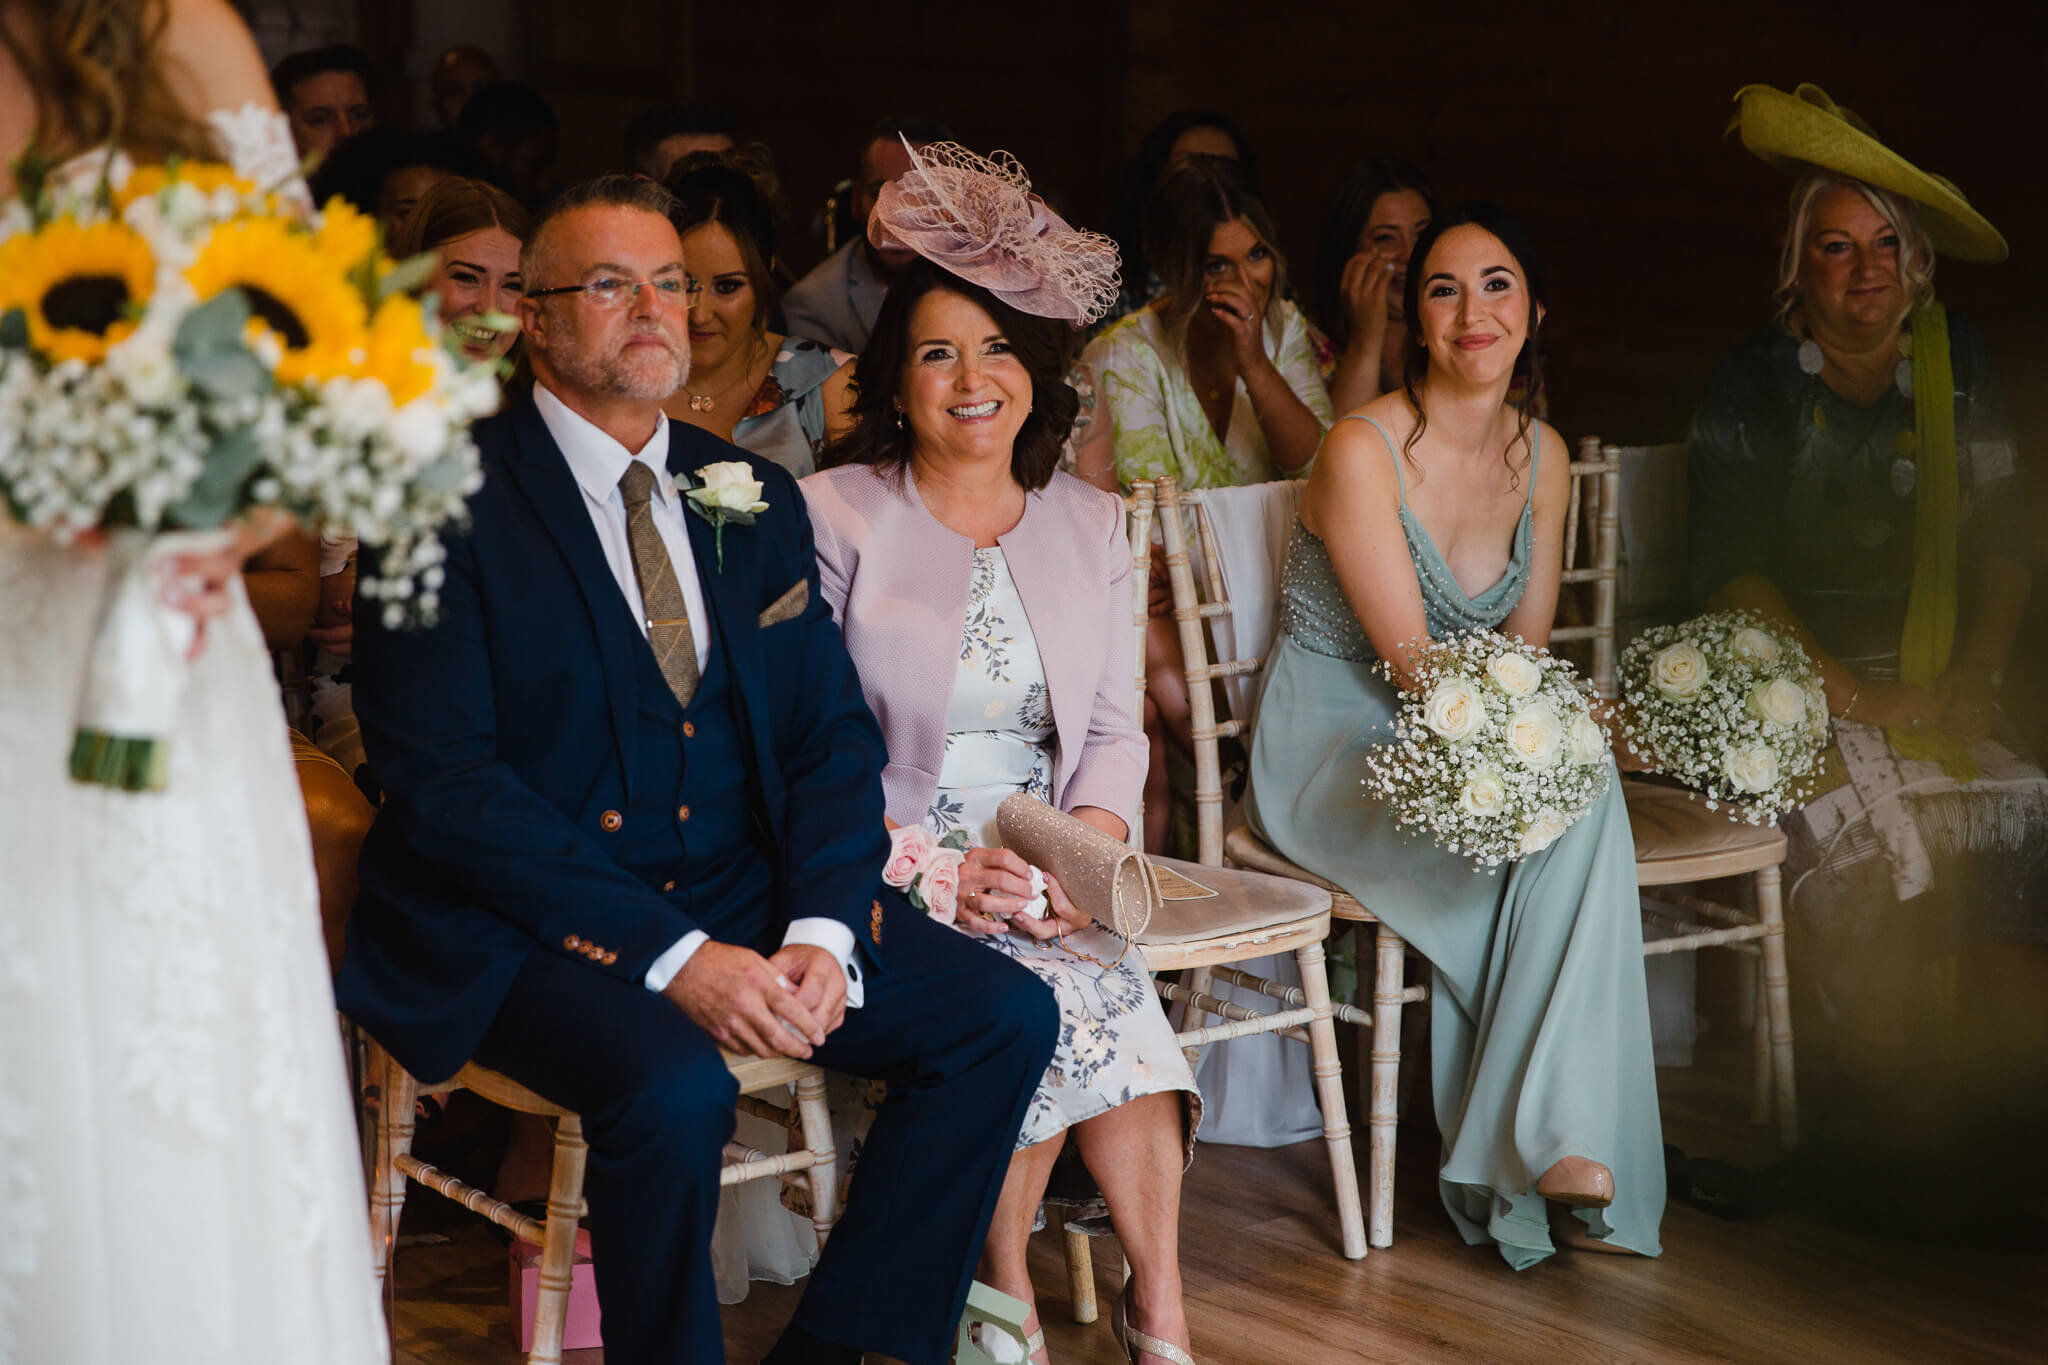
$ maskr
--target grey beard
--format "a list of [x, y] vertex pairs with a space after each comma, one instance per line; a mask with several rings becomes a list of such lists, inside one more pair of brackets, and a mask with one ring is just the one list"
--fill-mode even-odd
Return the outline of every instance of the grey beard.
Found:
[[668, 398], [681, 387], [688, 371], [688, 353], [679, 356], [671, 349], [666, 377], [647, 374], [645, 367], [629, 364], [624, 353], [602, 358], [577, 357], [574, 362], [556, 365], [566, 378], [590, 391], [643, 401], [660, 401]]

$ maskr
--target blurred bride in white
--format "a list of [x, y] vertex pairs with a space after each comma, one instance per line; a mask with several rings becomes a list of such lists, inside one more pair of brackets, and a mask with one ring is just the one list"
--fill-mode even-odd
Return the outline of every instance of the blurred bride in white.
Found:
[[[173, 563], [163, 600], [202, 622], [197, 656], [175, 725], [167, 790], [132, 794], [70, 779], [70, 741], [109, 557], [100, 545], [64, 545], [14, 524], [0, 504], [0, 1041], [0, 1363], [138, 1362], [357, 1365], [389, 1356], [372, 1280], [363, 1187], [321, 937], [310, 845], [276, 687], [238, 576], [241, 561], [282, 528], [244, 526], [230, 549]], [[14, 168], [25, 150], [74, 159], [114, 145], [143, 163], [182, 153], [275, 161], [293, 155], [257, 52], [226, 0], [0, 0], [0, 201], [14, 194]]]

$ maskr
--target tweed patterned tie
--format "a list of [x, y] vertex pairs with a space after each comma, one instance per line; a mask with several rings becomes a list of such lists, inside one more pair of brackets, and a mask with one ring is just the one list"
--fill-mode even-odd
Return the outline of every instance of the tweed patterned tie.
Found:
[[662, 672], [679, 703], [687, 707], [700, 681], [695, 642], [686, 606], [673, 565], [654, 522], [651, 501], [654, 473], [646, 463], [633, 459], [619, 482], [627, 513], [630, 548], [643, 601], [649, 641]]

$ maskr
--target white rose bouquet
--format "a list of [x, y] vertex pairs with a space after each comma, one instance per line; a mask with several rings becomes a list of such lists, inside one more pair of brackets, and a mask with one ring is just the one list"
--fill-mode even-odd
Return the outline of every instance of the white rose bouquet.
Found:
[[1766, 618], [1747, 611], [1722, 611], [1644, 632], [1624, 652], [1619, 669], [1628, 716], [1623, 732], [1631, 753], [1645, 756], [1654, 771], [1673, 777], [1704, 795], [1709, 810], [1727, 805], [1731, 819], [1770, 824], [1811, 798], [1828, 734], [1828, 712], [1818, 673], [1796, 639]]
[[183, 686], [192, 621], [158, 602], [155, 575], [166, 553], [224, 541], [223, 524], [254, 507], [280, 507], [316, 531], [353, 535], [380, 550], [381, 575], [360, 582], [393, 625], [433, 618], [442, 571], [438, 527], [459, 518], [481, 475], [468, 424], [497, 407], [497, 373], [443, 346], [432, 308], [407, 295], [431, 261], [395, 266], [380, 251], [375, 223], [337, 200], [310, 214], [283, 184], [258, 185], [225, 165], [189, 161], [138, 168], [110, 153], [100, 175], [61, 182], [24, 157], [18, 197], [0, 204], [0, 493], [13, 520], [63, 537], [103, 530], [113, 570], [83, 697], [71, 766], [75, 778], [134, 791], [164, 786], [167, 732]]
[[[1568, 662], [1543, 650], [1492, 632], [1470, 632], [1426, 644], [1414, 655], [1415, 690], [1403, 693], [1393, 740], [1368, 754], [1368, 793], [1386, 802], [1399, 825], [1421, 827], [1446, 847], [1488, 868], [1538, 851], [1556, 840], [1608, 787], [1611, 769], [1607, 733], [1592, 716], [1579, 680]], [[1383, 661], [1378, 671], [1391, 680], [1392, 671]]]

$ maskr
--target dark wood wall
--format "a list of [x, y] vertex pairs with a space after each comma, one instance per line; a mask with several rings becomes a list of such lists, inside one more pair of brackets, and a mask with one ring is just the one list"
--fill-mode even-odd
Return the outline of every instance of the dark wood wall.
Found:
[[776, 154], [791, 211], [784, 251], [801, 266], [818, 253], [809, 220], [833, 180], [848, 173], [863, 128], [883, 113], [910, 109], [945, 117], [971, 146], [1009, 148], [1077, 222], [1103, 226], [1117, 167], [1147, 125], [1174, 108], [1201, 103], [1232, 110], [1257, 144], [1267, 194], [1298, 277], [1306, 278], [1328, 189], [1349, 162], [1394, 151], [1426, 167], [1445, 198], [1490, 197], [1525, 217], [1544, 252], [1551, 280], [1553, 411], [1562, 431], [1633, 442], [1677, 439], [1717, 354], [1764, 321], [1787, 182], [1721, 134], [1740, 84], [1815, 81], [1866, 116], [1901, 152], [1957, 181], [2010, 238], [2014, 260], [1996, 269], [1942, 263], [1939, 292], [1989, 331], [2028, 447], [2048, 449], [2048, 336], [2048, 120], [2039, 96], [2048, 78], [2048, 6], [1871, 1], [1853, 7], [1737, 1], [1710, 6], [1582, 5], [1344, 6], [1298, 0], [1051, 0], [997, 7], [899, 0], [889, 6], [624, 0], [602, 6], [554, 2], [523, 11], [529, 74], [563, 110], [565, 173], [588, 172], [615, 163], [624, 120], [651, 99], [688, 96], [731, 105]]

